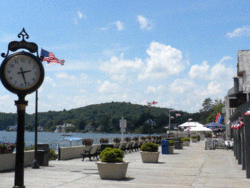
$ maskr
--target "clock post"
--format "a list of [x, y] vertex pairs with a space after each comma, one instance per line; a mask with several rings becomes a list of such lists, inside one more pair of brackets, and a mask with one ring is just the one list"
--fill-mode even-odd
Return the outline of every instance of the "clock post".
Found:
[[24, 184], [24, 133], [25, 127], [24, 129], [25, 123], [25, 111], [27, 104], [28, 106], [28, 101], [25, 101], [25, 96], [23, 95], [18, 95], [19, 98], [18, 101], [15, 101], [15, 105], [17, 106], [17, 110], [18, 122], [17, 131], [16, 150], [16, 154], [15, 173], [15, 188], [20, 187], [20, 188], [25, 187]]
[[[14, 102], [17, 107], [17, 113], [18, 117], [17, 124], [16, 154], [15, 175], [15, 183], [13, 188], [25, 188], [24, 183], [24, 141], [25, 119], [25, 111], [29, 101], [25, 101], [26, 94], [30, 94], [38, 90], [38, 88], [42, 85], [44, 78], [44, 69], [38, 54], [38, 47], [36, 43], [30, 42], [25, 42], [24, 38], [28, 39], [29, 37], [24, 28], [18, 35], [19, 39], [21, 36], [23, 37], [21, 41], [13, 41], [9, 43], [8, 48], [7, 54], [3, 53], [0, 55], [5, 58], [2, 63], [0, 69], [0, 75], [1, 81], [5, 88], [18, 96], [18, 100]], [[25, 49], [30, 52], [20, 51], [22, 52], [15, 52], [19, 49]], [[34, 163], [37, 162], [36, 157], [36, 150], [35, 152], [35, 158]], [[9, 54], [9, 50], [16, 53]], [[31, 53], [37, 53], [37, 56], [36, 56]], [[35, 167], [40, 166], [37, 164], [35, 164]]]

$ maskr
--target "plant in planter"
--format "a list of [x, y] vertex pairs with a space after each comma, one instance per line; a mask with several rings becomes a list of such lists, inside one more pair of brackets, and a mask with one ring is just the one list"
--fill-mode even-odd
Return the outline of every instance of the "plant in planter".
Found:
[[82, 142], [83, 145], [88, 146], [92, 146], [94, 140], [92, 139], [83, 139]]
[[190, 144], [190, 138], [181, 138], [181, 139], [183, 142], [183, 146], [189, 146]]
[[192, 142], [197, 142], [198, 140], [198, 136], [194, 135], [192, 137], [191, 135]]
[[121, 142], [121, 138], [119, 137], [117, 137], [112, 140], [116, 143], [120, 143]]
[[133, 137], [133, 141], [137, 141], [136, 142], [140, 139], [137, 137]]
[[146, 136], [146, 140], [150, 142], [151, 140], [151, 136]]
[[140, 153], [141, 153], [142, 162], [145, 163], [157, 163], [158, 161], [160, 152], [158, 150], [158, 144], [153, 143], [149, 142], [150, 143], [146, 143], [142, 145], [140, 149], [141, 149]]
[[96, 163], [98, 168], [99, 174], [101, 179], [118, 180], [125, 178], [129, 162], [125, 161], [123, 161], [124, 155], [122, 150], [114, 148], [105, 148], [101, 153], [100, 155], [101, 161]]
[[145, 141], [146, 137], [145, 136], [141, 136], [140, 139], [143, 141]]
[[7, 149], [7, 146], [3, 143], [4, 144], [0, 144], [0, 154], [2, 154], [6, 153]]
[[127, 142], [130, 142], [131, 141], [131, 137], [126, 137], [123, 139]]
[[212, 133], [206, 133], [205, 137], [208, 138], [212, 138]]
[[102, 143], [109, 143], [109, 138], [100, 138], [99, 142]]
[[169, 140], [169, 145], [168, 152], [169, 154], [173, 154], [174, 152], [174, 150], [175, 146], [173, 145], [175, 145], [174, 140]]
[[16, 145], [12, 143], [8, 143], [7, 148], [9, 153], [13, 153], [14, 149], [15, 149]]

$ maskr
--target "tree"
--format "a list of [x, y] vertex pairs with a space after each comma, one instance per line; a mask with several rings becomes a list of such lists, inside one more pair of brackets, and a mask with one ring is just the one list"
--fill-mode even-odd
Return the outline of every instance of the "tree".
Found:
[[206, 123], [207, 123], [215, 121], [215, 120], [217, 113], [222, 113], [222, 109], [224, 106], [224, 102], [222, 102], [221, 98], [220, 100], [216, 99], [212, 108], [212, 110], [208, 117], [207, 116]]
[[213, 103], [211, 98], [206, 98], [203, 102], [202, 106], [204, 107], [200, 110], [200, 116], [201, 114], [199, 121], [199, 122], [203, 124], [207, 123], [207, 118], [211, 112], [212, 111]]
[[102, 126], [102, 130], [100, 131], [105, 132], [109, 132], [110, 120], [110, 116], [106, 115], [105, 116], [101, 118], [100, 123]]
[[213, 105], [212, 99], [210, 98], [206, 98], [203, 103], [202, 105], [203, 107], [202, 111], [205, 112], [203, 111], [207, 112], [211, 110]]
[[79, 130], [84, 130], [86, 125], [85, 119], [84, 121], [83, 119], [78, 121], [76, 126], [77, 126]]

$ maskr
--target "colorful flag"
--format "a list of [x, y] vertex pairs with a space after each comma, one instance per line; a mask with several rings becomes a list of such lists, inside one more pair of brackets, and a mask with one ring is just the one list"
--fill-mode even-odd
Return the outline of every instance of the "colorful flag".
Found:
[[215, 122], [217, 122], [221, 124], [224, 119], [222, 115], [219, 113], [217, 113], [215, 120]]
[[64, 65], [64, 63], [65, 61], [61, 59], [56, 58], [54, 54], [46, 50], [42, 49], [41, 48], [41, 53], [40, 57], [41, 59], [43, 55], [43, 60], [41, 61], [47, 61], [48, 64], [53, 64], [58, 63], [62, 65]]
[[158, 102], [157, 101], [153, 101], [153, 104], [157, 104]]
[[190, 118], [189, 117], [188, 121], [192, 121], [194, 119]]
[[174, 117], [172, 116], [170, 116], [170, 119], [174, 119]]
[[176, 112], [176, 117], [181, 116], [181, 114], [177, 113]]
[[147, 102], [148, 106], [151, 106], [153, 104], [151, 102]]
[[171, 112], [175, 111], [175, 109], [169, 108], [170, 113]]

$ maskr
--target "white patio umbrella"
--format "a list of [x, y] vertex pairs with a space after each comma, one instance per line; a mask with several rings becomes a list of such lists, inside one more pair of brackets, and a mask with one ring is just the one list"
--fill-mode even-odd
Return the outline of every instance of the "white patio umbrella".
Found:
[[205, 127], [199, 126], [197, 127], [191, 127], [190, 131], [198, 131], [196, 132], [203, 131], [207, 131], [211, 132], [212, 130], [212, 129]]
[[179, 127], [183, 128], [188, 127], [201, 127], [199, 126], [203, 127], [205, 125], [203, 125], [198, 122], [188, 122], [184, 123], [178, 126]]

